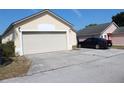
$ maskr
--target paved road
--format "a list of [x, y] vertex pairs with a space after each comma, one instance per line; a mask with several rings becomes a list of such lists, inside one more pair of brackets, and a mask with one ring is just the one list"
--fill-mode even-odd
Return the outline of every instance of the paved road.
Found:
[[31, 82], [38, 83], [43, 82], [54, 83], [58, 82], [63, 83], [84, 83], [82, 82], [91, 83], [93, 82], [98, 83], [96, 82], [104, 83], [102, 82], [110, 83], [114, 83], [119, 82], [123, 83], [124, 81], [124, 50], [114, 49], [103, 50], [87, 49], [82, 49], [78, 50], [68, 51], [64, 51], [48, 53], [29, 55], [26, 56], [32, 60], [32, 66], [29, 71], [28, 75], [24, 77], [19, 77], [5, 80], [1, 81], [0, 82], [18, 82], [27, 83]]

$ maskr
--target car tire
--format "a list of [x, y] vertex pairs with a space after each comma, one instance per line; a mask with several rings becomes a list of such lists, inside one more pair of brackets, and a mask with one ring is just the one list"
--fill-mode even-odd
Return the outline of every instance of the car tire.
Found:
[[108, 47], [111, 47], [112, 45], [112, 43], [108, 43]]
[[95, 49], [100, 49], [100, 47], [97, 43], [97, 45], [95, 45]]

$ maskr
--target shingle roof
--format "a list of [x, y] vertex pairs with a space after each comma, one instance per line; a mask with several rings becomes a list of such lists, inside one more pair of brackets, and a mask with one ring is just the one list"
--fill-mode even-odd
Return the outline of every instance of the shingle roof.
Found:
[[112, 34], [122, 34], [123, 33], [124, 35], [124, 27], [120, 27], [116, 29]]
[[103, 23], [105, 24], [100, 24], [96, 26], [87, 27], [83, 29], [78, 32], [77, 33], [78, 37], [79, 36], [82, 35], [80, 36], [85, 35], [83, 36], [88, 35], [99, 34], [107, 28], [111, 23]]

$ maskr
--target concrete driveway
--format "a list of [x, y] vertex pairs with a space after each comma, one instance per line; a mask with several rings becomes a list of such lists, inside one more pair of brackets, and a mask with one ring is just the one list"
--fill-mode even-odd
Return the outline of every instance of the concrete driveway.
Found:
[[32, 59], [32, 65], [29, 71], [27, 76], [23, 77], [20, 77], [4, 80], [0, 82], [39, 82], [62, 82], [66, 83], [70, 82], [72, 83], [74, 82], [78, 83], [84, 82], [88, 83], [89, 82], [107, 82], [105, 83], [114, 82], [124, 82], [124, 50], [114, 49], [101, 50], [89, 49], [79, 49], [81, 50], [63, 51], [55, 52], [39, 54], [27, 55], [27, 56], [31, 61]]

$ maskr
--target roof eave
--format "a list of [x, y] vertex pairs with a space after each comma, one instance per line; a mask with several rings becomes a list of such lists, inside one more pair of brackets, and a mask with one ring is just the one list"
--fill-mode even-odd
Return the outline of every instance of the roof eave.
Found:
[[2, 37], [15, 25], [16, 25], [22, 22], [31, 18], [39, 15], [40, 14], [47, 12], [51, 14], [57, 18], [59, 19], [66, 24], [75, 32], [76, 32], [73, 28], [74, 25], [69, 22], [61, 17], [57, 15], [51, 11], [47, 9], [44, 10], [39, 12], [31, 15], [22, 19], [16, 21], [10, 24], [9, 26], [2, 35]]
[[115, 22], [112, 22], [118, 29], [119, 27]]
[[85, 36], [96, 35], [100, 35], [100, 33], [94, 33], [92, 34], [78, 34], [78, 36]]
[[50, 13], [51, 14], [62, 21], [70, 26], [73, 26], [73, 24], [72, 24], [58, 15], [51, 11], [47, 9], [44, 10], [39, 12], [31, 15], [22, 19], [18, 20], [17, 21], [13, 23], [15, 25], [19, 23], [34, 17], [46, 12]]
[[124, 35], [124, 32], [120, 32], [122, 33], [113, 33], [112, 36], [115, 35]]
[[9, 25], [7, 29], [6, 29], [2, 35], [3, 38], [7, 32], [8, 34], [8, 31], [14, 27], [14, 24], [13, 23]]
[[111, 22], [101, 33], [102, 34], [113, 24], [118, 28], [119, 28], [115, 22]]

